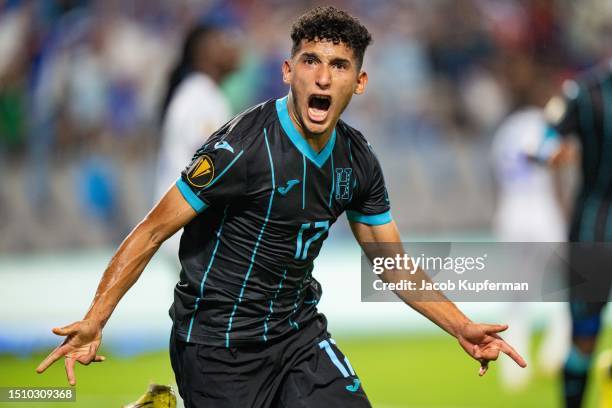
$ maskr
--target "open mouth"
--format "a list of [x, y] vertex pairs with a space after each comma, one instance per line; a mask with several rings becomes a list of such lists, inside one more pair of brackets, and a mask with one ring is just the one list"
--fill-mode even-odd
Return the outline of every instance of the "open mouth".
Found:
[[331, 96], [327, 95], [311, 95], [308, 100], [308, 115], [310, 120], [314, 122], [323, 122], [327, 117], [331, 103]]

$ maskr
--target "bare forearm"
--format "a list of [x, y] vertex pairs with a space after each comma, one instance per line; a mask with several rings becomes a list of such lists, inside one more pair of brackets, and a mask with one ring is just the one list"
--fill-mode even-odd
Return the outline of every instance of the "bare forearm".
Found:
[[189, 204], [185, 201], [176, 186], [172, 186], [160, 201], [145, 218], [125, 239], [111, 260], [103, 275], [90, 308], [86, 314], [85, 319], [92, 319], [104, 326], [118, 303], [128, 290], [137, 280], [152, 257], [163, 242], [191, 220], [196, 214]]
[[[394, 291], [404, 302], [415, 310], [420, 313], [450, 334], [456, 337], [461, 328], [470, 321], [460, 310], [439, 291], [427, 291], [427, 300], [419, 300], [419, 296], [418, 292], [404, 290], [400, 291]], [[399, 282], [406, 280], [416, 282], [419, 288], [422, 281], [430, 281], [430, 279], [423, 270], [419, 268], [413, 275], [410, 271], [402, 270], [398, 270], [388, 271], [381, 275], [382, 279], [387, 282]]]
[[104, 326], [120, 300], [130, 288], [138, 279], [145, 267], [161, 244], [155, 240], [152, 234], [144, 224], [140, 224], [126, 238], [120, 246], [107, 267], [99, 284], [91, 306], [86, 314], [84, 319], [94, 319]]
[[[496, 360], [500, 352], [508, 354], [520, 367], [525, 367], [526, 363], [520, 355], [499, 337], [498, 333], [507, 329], [507, 325], [478, 324], [471, 321], [450, 301], [439, 291], [421, 292], [399, 290], [394, 292], [408, 305], [420, 313], [457, 339], [462, 348], [472, 357], [481, 363], [479, 375], [484, 375], [487, 370], [489, 361]], [[388, 257], [393, 258], [398, 254], [403, 255], [405, 251], [401, 242], [399, 232], [393, 221], [387, 224], [379, 226], [368, 226], [362, 223], [352, 222], [351, 227], [355, 236], [366, 254], [371, 261], [378, 257]], [[380, 275], [382, 280], [388, 283], [411, 282], [419, 288], [423, 282], [430, 282], [429, 278], [423, 270], [418, 267], [415, 272], [414, 265], [410, 265], [405, 269], [388, 269]]]
[[[428, 291], [426, 301], [418, 298], [419, 293], [412, 291], [394, 291], [398, 296], [408, 305], [426, 317], [448, 333], [456, 337], [460, 329], [470, 321], [460, 310], [439, 291]], [[385, 225], [372, 227], [357, 223], [351, 223], [352, 230], [370, 260], [379, 257], [386, 257], [393, 258], [398, 254], [402, 255], [405, 253], [395, 221]], [[385, 271], [380, 277], [386, 282], [414, 281], [419, 288], [422, 281], [431, 281], [424, 271], [419, 268], [412, 274], [415, 265], [411, 264], [409, 269], [395, 269]]]

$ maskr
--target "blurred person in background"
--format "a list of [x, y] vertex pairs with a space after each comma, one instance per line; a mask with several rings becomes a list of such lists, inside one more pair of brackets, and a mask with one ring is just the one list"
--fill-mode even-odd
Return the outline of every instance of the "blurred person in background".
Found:
[[[163, 101], [161, 113], [161, 139], [157, 167], [157, 176], [155, 182], [155, 201], [159, 200], [197, 150], [213, 132], [230, 119], [231, 111], [229, 102], [219, 86], [225, 78], [236, 70], [240, 61], [239, 47], [231, 27], [220, 24], [202, 23], [191, 28], [185, 35], [179, 60], [170, 74], [166, 94]], [[178, 234], [170, 238], [164, 246], [164, 253], [175, 259], [179, 245], [179, 238]]]
[[[504, 65], [506, 82], [511, 94], [513, 108], [497, 129], [493, 139], [492, 155], [497, 185], [497, 205], [493, 220], [493, 230], [497, 240], [503, 242], [562, 242], [566, 240], [566, 226], [559, 174], [532, 161], [526, 154], [542, 143], [547, 127], [543, 109], [553, 92], [553, 70], [528, 55], [511, 55]], [[547, 372], [558, 372], [568, 347], [565, 334], [568, 323], [565, 312], [560, 311], [550, 321], [543, 345], [545, 358], [541, 361]], [[529, 354], [530, 322], [527, 305], [523, 303], [508, 303], [511, 330], [505, 336], [521, 353]], [[530, 370], [517, 370], [503, 359], [500, 363], [502, 383], [512, 390], [526, 387], [530, 378]], [[517, 273], [543, 271], [548, 260], [539, 256], [538, 249], [534, 248], [534, 252], [524, 254], [529, 268], [517, 268]], [[534, 279], [525, 275], [524, 280]]]
[[[14, 162], [21, 157], [20, 153], [23, 149], [26, 142], [27, 126], [27, 97], [28, 93], [27, 74], [32, 57], [31, 46], [32, 34], [30, 28], [32, 16], [30, 11], [26, 8], [20, 8], [0, 1], [0, 173], [5, 177], [8, 172], [7, 162]], [[7, 236], [11, 235], [6, 228], [10, 221], [9, 208], [10, 195], [0, 187], [0, 230]]]

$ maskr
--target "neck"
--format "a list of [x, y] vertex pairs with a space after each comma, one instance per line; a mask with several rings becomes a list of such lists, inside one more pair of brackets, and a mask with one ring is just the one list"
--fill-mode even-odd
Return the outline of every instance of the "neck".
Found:
[[290, 91], [287, 101], [287, 108], [289, 116], [295, 127], [299, 133], [316, 152], [320, 152], [326, 145], [329, 140], [337, 122], [332, 125], [322, 133], [310, 133], [300, 120], [296, 108], [292, 94]]

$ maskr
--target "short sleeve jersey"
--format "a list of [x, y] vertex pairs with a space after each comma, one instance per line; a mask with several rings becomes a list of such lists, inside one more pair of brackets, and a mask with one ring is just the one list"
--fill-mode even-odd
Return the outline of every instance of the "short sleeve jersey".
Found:
[[297, 131], [287, 112], [287, 97], [258, 105], [237, 116], [212, 135], [194, 157], [177, 182], [177, 186], [185, 199], [198, 214], [184, 229], [179, 250], [181, 269], [180, 280], [175, 289], [174, 303], [170, 311], [176, 332], [184, 341], [223, 346], [251, 344], [272, 341], [287, 335], [317, 316], [317, 304], [321, 296], [320, 284], [312, 277], [313, 261], [317, 256], [332, 224], [346, 210], [349, 220], [372, 225], [382, 225], [391, 221], [389, 201], [380, 165], [369, 144], [359, 132], [340, 120], [323, 150], [316, 152]]

